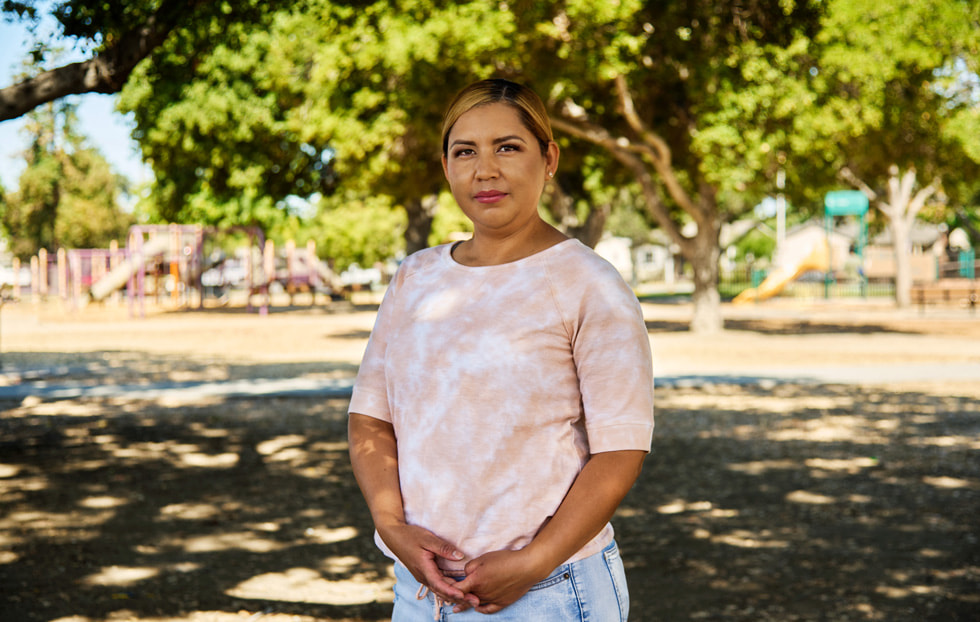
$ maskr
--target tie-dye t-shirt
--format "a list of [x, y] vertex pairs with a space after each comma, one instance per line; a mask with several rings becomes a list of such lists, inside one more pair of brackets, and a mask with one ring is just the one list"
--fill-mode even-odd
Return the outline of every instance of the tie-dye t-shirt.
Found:
[[[591, 453], [619, 450], [650, 450], [653, 427], [653, 382], [650, 344], [638, 300], [613, 267], [578, 240], [567, 240], [522, 260], [500, 265], [469, 268], [454, 261], [449, 244], [421, 251], [405, 259], [384, 298], [356, 380], [349, 411], [391, 422], [397, 439], [400, 484], [406, 519], [455, 544], [466, 557], [462, 562], [440, 561], [448, 571], [459, 569], [470, 559], [494, 550], [524, 548], [558, 507]], [[609, 525], [570, 560], [576, 560], [600, 551], [614, 537]], [[381, 550], [394, 557], [377, 535]]]

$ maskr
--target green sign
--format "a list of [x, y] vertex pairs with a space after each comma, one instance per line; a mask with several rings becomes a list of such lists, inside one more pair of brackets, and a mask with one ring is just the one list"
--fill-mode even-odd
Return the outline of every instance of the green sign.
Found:
[[856, 191], [832, 191], [827, 193], [825, 197], [825, 215], [829, 216], [848, 215], [864, 215], [869, 210], [869, 202], [867, 196], [862, 192]]

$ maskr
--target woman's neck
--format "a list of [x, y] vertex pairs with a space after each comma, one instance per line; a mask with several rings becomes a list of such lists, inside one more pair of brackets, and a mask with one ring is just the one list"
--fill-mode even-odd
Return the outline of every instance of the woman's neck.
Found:
[[514, 262], [542, 251], [568, 239], [565, 235], [543, 221], [532, 229], [510, 236], [495, 236], [477, 231], [472, 238], [457, 245], [453, 250], [453, 259], [463, 265], [473, 267], [497, 265]]

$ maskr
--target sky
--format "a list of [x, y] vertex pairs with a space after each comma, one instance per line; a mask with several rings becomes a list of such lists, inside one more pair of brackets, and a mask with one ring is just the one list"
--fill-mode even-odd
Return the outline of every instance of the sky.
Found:
[[[79, 131], [89, 139], [90, 144], [97, 148], [116, 171], [136, 183], [148, 180], [151, 175], [140, 160], [136, 143], [130, 137], [133, 124], [131, 120], [115, 110], [117, 95], [86, 94], [70, 96], [78, 105]], [[22, 154], [29, 142], [23, 131], [25, 123], [23, 118], [0, 122], [0, 181], [7, 190], [16, 189], [19, 176], [26, 166]], [[14, 81], [13, 75], [19, 71], [27, 49], [27, 33], [21, 26], [0, 21], [0, 88], [11, 85]], [[81, 60], [79, 56], [68, 61]]]

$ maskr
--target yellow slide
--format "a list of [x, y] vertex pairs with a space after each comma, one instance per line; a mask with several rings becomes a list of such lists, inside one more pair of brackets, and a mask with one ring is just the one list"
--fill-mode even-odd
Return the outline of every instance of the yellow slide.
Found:
[[829, 269], [829, 243], [825, 240], [820, 240], [807, 255], [798, 261], [786, 260], [785, 264], [774, 269], [757, 288], [750, 288], [743, 291], [732, 300], [733, 304], [744, 304], [767, 299], [777, 295], [785, 286], [805, 273], [812, 270], [818, 270], [825, 271]]

